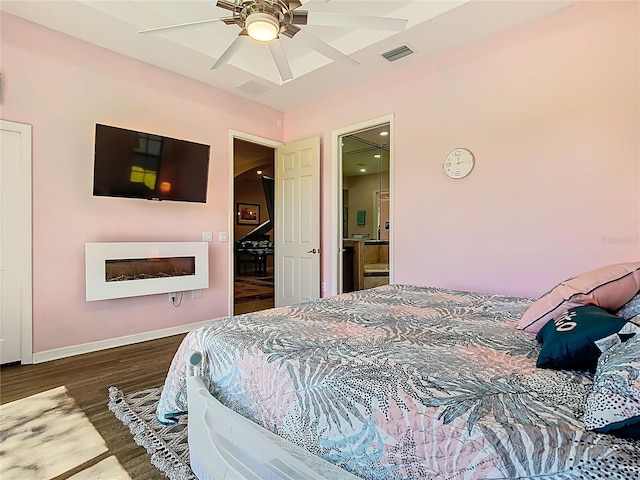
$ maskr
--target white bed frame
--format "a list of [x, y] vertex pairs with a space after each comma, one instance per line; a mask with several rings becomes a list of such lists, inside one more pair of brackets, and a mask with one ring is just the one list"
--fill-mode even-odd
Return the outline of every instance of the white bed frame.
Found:
[[199, 480], [361, 480], [360, 478], [318, 457], [247, 419], [225, 406], [209, 393], [205, 380], [200, 375], [200, 367], [203, 362], [203, 355], [199, 352], [192, 350], [186, 353], [184, 359], [188, 366], [187, 387], [188, 409], [188, 438], [191, 468]]

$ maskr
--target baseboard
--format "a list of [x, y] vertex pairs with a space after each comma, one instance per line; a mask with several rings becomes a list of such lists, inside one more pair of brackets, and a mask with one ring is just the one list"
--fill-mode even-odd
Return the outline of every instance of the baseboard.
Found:
[[189, 332], [195, 328], [219, 319], [211, 319], [205, 321], [137, 334], [121, 337], [93, 342], [72, 346], [49, 350], [33, 354], [33, 363], [35, 364], [102, 350], [134, 344]]

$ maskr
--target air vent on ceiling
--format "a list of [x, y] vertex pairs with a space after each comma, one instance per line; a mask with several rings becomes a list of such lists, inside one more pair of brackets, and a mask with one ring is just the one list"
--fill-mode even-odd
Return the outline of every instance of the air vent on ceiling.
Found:
[[389, 61], [392, 62], [408, 55], [409, 55], [415, 52], [407, 45], [405, 44], [401, 46], [381, 54], [383, 57]]
[[266, 92], [272, 88], [269, 87], [254, 81], [250, 80], [237, 86], [236, 88], [246, 93], [253, 94], [261, 94]]

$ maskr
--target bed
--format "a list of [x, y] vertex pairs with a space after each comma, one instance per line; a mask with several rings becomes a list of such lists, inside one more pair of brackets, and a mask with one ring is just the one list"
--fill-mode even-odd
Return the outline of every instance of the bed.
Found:
[[[519, 328], [519, 321], [532, 305], [532, 299], [409, 285], [387, 285], [287, 307], [276, 308], [214, 321], [187, 334], [170, 365], [157, 412], [159, 421], [169, 424], [188, 411], [192, 468], [200, 479], [317, 478], [309, 474], [292, 473], [305, 464], [321, 478], [360, 478], [369, 480], [428, 479], [541, 478], [550, 479], [595, 478], [640, 479], [640, 440], [585, 429], [585, 407], [594, 390], [594, 370], [567, 370], [535, 367], [542, 347], [534, 334]], [[260, 473], [250, 465], [265, 466], [259, 454], [271, 445], [280, 465], [294, 457], [291, 473]], [[640, 335], [622, 344], [634, 362], [640, 355]], [[225, 473], [210, 473], [219, 464], [225, 464]]]

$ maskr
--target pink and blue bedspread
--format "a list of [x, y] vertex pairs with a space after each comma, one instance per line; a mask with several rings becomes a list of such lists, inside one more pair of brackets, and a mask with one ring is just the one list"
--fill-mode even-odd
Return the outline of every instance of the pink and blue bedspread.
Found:
[[640, 442], [586, 431], [582, 419], [586, 398], [592, 387], [592, 373], [536, 369], [539, 346], [533, 335], [516, 329], [517, 321], [532, 300], [519, 298], [405, 285], [389, 285], [288, 307], [277, 308], [212, 322], [187, 334], [170, 367], [158, 409], [158, 418], [165, 423], [187, 411], [184, 352], [190, 348], [205, 353], [204, 375], [210, 380], [210, 392], [221, 402], [264, 427], [332, 463], [368, 480], [537, 478], [554, 479], [595, 478], [640, 479]]

